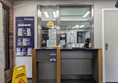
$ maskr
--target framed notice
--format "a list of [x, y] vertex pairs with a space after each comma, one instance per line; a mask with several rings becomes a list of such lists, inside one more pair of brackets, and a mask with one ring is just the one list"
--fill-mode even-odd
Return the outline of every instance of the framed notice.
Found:
[[16, 55], [21, 56], [33, 55], [32, 54], [32, 48], [34, 48], [34, 17], [16, 17]]

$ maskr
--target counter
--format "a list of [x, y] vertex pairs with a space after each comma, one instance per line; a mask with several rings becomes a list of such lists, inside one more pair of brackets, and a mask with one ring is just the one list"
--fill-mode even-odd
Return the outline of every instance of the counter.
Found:
[[[56, 48], [58, 49], [34, 49], [33, 52], [33, 83], [39, 83], [37, 82], [46, 83], [66, 83], [73, 80], [73, 82], [72, 83], [74, 83], [75, 80], [76, 81], [80, 83], [85, 83], [86, 80], [87, 82], [87, 83], [91, 82], [96, 83], [102, 83], [102, 60], [101, 49], [79, 48], [70, 48], [62, 49]], [[51, 52], [56, 54], [56, 61], [50, 61]]]

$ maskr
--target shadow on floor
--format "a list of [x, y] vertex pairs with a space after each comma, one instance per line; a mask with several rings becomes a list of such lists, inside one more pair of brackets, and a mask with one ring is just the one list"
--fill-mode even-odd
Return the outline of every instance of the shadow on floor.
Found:
[[32, 79], [28, 79], [28, 83], [32, 83]]
[[[62, 82], [60, 83], [97, 83], [97, 82], [90, 80], [62, 80]], [[28, 83], [32, 83], [32, 79], [28, 79]]]
[[98, 83], [92, 80], [62, 80], [62, 83]]

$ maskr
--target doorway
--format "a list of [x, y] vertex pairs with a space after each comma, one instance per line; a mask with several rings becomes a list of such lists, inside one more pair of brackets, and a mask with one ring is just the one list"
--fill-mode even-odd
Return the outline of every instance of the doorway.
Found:
[[118, 33], [118, 18], [117, 20], [118, 16], [118, 9], [103, 9], [102, 13], [103, 17], [103, 23], [102, 21], [103, 25], [103, 28], [102, 26], [103, 30], [102, 30], [103, 32], [103, 36], [102, 34], [103, 40], [103, 60], [104, 64], [103, 62], [104, 66], [103, 64], [104, 76], [103, 74], [104, 78], [102, 79], [107, 80], [104, 82], [118, 82], [118, 78], [117, 80], [118, 74], [118, 65], [117, 67], [118, 61], [118, 50], [117, 52], [118, 46], [118, 41], [117, 37]]

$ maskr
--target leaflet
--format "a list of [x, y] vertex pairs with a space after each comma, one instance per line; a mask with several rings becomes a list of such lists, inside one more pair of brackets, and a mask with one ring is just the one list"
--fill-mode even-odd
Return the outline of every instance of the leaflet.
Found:
[[32, 55], [32, 48], [28, 48], [27, 51], [27, 55]]
[[23, 36], [23, 32], [22, 28], [18, 28], [18, 36]]
[[29, 28], [27, 28], [27, 36], [31, 36], [31, 29]]
[[27, 29], [25, 27], [23, 30], [23, 36], [27, 36]]
[[23, 46], [27, 46], [27, 38], [23, 38]]
[[31, 46], [31, 39], [29, 38], [27, 38], [27, 46]]
[[23, 56], [27, 55], [27, 49], [26, 48], [22, 48], [22, 54]]
[[21, 49], [22, 48], [16, 48], [16, 55], [21, 55], [22, 54]]
[[17, 46], [22, 46], [22, 38], [18, 38], [17, 42]]

